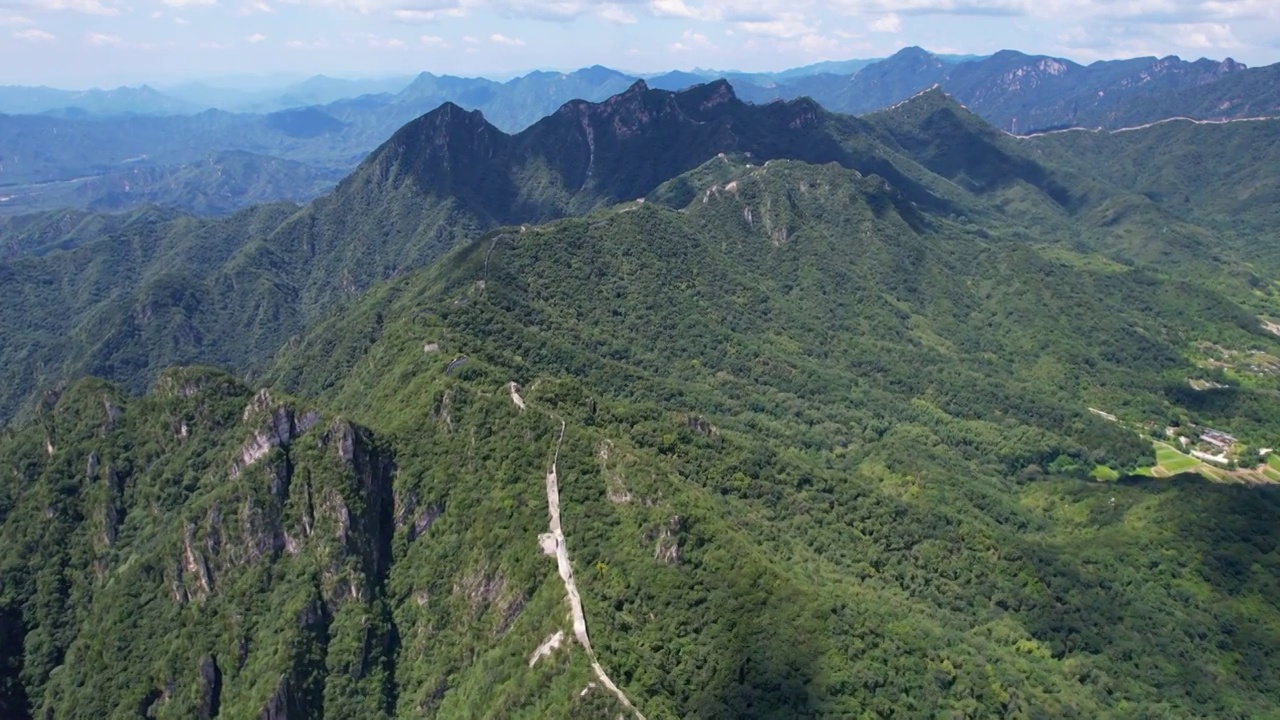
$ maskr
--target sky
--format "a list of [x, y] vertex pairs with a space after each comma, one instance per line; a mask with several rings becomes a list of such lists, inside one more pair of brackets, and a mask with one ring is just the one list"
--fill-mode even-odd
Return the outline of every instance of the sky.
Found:
[[413, 74], [422, 72], [505, 77], [532, 69], [566, 70], [597, 64], [633, 72], [702, 68], [771, 71], [825, 60], [884, 57], [907, 45], [918, 45], [934, 52], [986, 54], [1005, 48], [1069, 58], [1081, 62], [1136, 56], [1229, 57], [1253, 66], [1280, 62], [1280, 0], [0, 0], [0, 84], [45, 84], [69, 88], [206, 79], [326, 75], [355, 78]]

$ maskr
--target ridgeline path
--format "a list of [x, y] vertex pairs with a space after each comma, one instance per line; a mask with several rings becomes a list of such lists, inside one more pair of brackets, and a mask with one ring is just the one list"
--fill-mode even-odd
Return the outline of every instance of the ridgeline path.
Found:
[[[566, 543], [561, 524], [561, 510], [559, 497], [557, 467], [559, 451], [564, 438], [566, 423], [560, 419], [561, 428], [551, 466], [545, 478], [549, 515], [549, 532], [539, 536], [539, 543], [544, 553], [555, 555], [559, 574], [563, 582], [570, 607], [574, 636], [587, 653], [597, 680], [615, 696], [621, 704], [630, 710], [641, 720], [646, 720], [645, 716], [636, 708], [621, 689], [614, 683], [600, 664], [591, 645], [580, 594], [575, 582]], [[510, 386], [513, 403], [522, 410], [526, 407], [525, 403], [515, 391], [517, 385], [513, 382]]]

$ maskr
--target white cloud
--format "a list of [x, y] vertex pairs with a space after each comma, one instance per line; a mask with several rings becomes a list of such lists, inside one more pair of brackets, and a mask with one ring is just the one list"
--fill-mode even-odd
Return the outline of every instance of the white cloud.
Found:
[[7, 27], [28, 25], [33, 24], [32, 20], [24, 16], [14, 14], [12, 15], [0, 16], [0, 26], [7, 26]]
[[191, 23], [190, 21], [184, 18], [180, 17], [174, 17], [174, 23], [178, 25], [183, 26], [190, 25]]
[[604, 20], [620, 24], [633, 24], [637, 22], [636, 16], [619, 5], [612, 3], [607, 3], [598, 10], [597, 15]]
[[125, 47], [126, 43], [120, 36], [100, 33], [90, 33], [86, 35], [86, 43], [91, 46], [96, 47], [107, 47], [120, 48]]
[[[848, 13], [898, 13], [912, 15], [929, 15], [944, 14], [986, 16], [1012, 16], [1028, 14], [1064, 0], [970, 0], [836, 0], [836, 6]], [[1070, 3], [1094, 5], [1100, 0], [1065, 0]], [[1122, 0], [1122, 2], [1132, 2], [1135, 0]]]
[[120, 14], [119, 8], [103, 5], [101, 0], [36, 0], [35, 5], [45, 10], [58, 11], [70, 11], [93, 15], [112, 16]]
[[472, 36], [468, 35], [463, 37], [463, 41], [468, 44], [475, 44], [479, 43], [479, 40]]
[[720, 49], [704, 35], [693, 31], [686, 30], [682, 34], [680, 40], [670, 45], [669, 48], [672, 52], [687, 52], [697, 50], [716, 50]]
[[797, 42], [798, 47], [805, 53], [814, 54], [818, 54], [831, 53], [841, 48], [841, 44], [835, 39], [816, 33], [810, 33], [800, 37]]
[[261, 33], [254, 33], [244, 38], [245, 42], [252, 44], [259, 43], [266, 40], [267, 36]]
[[12, 32], [12, 36], [18, 40], [34, 44], [45, 44], [55, 42], [56, 36], [48, 32], [34, 28]]
[[230, 48], [230, 44], [223, 43], [215, 41], [204, 41], [199, 43], [199, 47], [203, 49], [217, 50]]
[[750, 20], [737, 22], [736, 27], [749, 34], [782, 39], [791, 39], [814, 33], [814, 28], [806, 22], [802, 13], [788, 12], [767, 20]]
[[895, 34], [901, 32], [902, 28], [901, 18], [895, 13], [888, 13], [875, 20], [869, 25], [869, 29], [874, 32]]
[[1123, 20], [1170, 24], [1194, 24], [1208, 22], [1223, 22], [1240, 19], [1280, 18], [1280, 4], [1272, 0], [830, 0], [837, 8], [849, 14], [950, 15], [986, 16], [1029, 16], [1060, 21], [1064, 18], [1079, 22], [1094, 20]]
[[402, 40], [398, 38], [386, 38], [370, 33], [364, 33], [360, 35], [365, 41], [368, 47], [375, 49], [402, 49], [406, 47], [406, 43]]
[[235, 13], [239, 16], [248, 16], [257, 13], [274, 13], [275, 11], [268, 3], [261, 0], [254, 0], [254, 1], [242, 4]]
[[422, 45], [432, 47], [447, 47], [447, 43], [442, 37], [433, 35], [421, 35], [418, 42]]
[[1174, 25], [1172, 29], [1172, 39], [1178, 45], [1186, 48], [1209, 49], [1218, 49], [1237, 48], [1242, 45], [1234, 35], [1229, 24], [1204, 23]]
[[430, 23], [443, 18], [460, 18], [467, 14], [467, 8], [471, 4], [464, 0], [429, 0], [424, 2], [420, 0], [411, 5], [402, 5], [390, 12], [393, 19], [403, 23], [413, 24]]
[[683, 0], [650, 0], [649, 9], [651, 13], [657, 16], [687, 19], [707, 19], [701, 12], [689, 7]]
[[309, 42], [294, 39], [296, 40], [290, 40], [285, 43], [286, 48], [295, 50], [322, 49], [328, 47], [328, 43], [323, 39], [319, 39]]
[[165, 4], [174, 7], [186, 7], [209, 6], [218, 4], [218, 0], [161, 0]]
[[504, 45], [514, 47], [524, 46], [526, 44], [524, 40], [518, 38], [510, 37], [497, 33], [495, 33], [489, 36], [490, 41], [496, 44]]

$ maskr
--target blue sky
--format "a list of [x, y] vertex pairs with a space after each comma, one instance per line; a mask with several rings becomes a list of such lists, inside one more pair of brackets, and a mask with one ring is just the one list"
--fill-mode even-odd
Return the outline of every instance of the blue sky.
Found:
[[824, 60], [885, 56], [908, 44], [941, 53], [987, 53], [1006, 47], [1083, 61], [1143, 55], [1222, 58], [1229, 56], [1253, 66], [1280, 61], [1280, 0], [63, 0], [0, 0], [0, 84], [50, 84], [73, 87], [245, 75], [322, 73], [350, 77], [432, 72], [473, 75], [503, 75], [536, 68], [569, 69], [597, 63], [634, 72], [694, 68], [773, 70]]

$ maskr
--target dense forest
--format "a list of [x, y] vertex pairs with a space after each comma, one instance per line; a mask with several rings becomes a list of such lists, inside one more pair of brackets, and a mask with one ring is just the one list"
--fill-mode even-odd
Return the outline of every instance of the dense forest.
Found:
[[[270, 205], [219, 222], [146, 212], [115, 218], [47, 216], [7, 225], [6, 298], [34, 314], [0, 323], [12, 369], [74, 350], [75, 362], [9, 374], [11, 422], [0, 437], [0, 714], [18, 717], [613, 717], [637, 712], [648, 718], [933, 717], [1274, 718], [1280, 643], [1278, 487], [1189, 474], [1151, 478], [1167, 427], [1218, 427], [1259, 448], [1280, 439], [1280, 387], [1264, 358], [1280, 357], [1274, 256], [1237, 188], [1161, 194], [1126, 180], [1129, 162], [1176, 169], [1194, 161], [1151, 140], [1066, 134], [1019, 140], [996, 131], [937, 91], [861, 120], [828, 114], [810, 103], [747, 107], [716, 85], [677, 95], [635, 87], [609, 104], [573, 106], [520, 137], [499, 134], [454, 108], [406, 128], [330, 196], [301, 211]], [[496, 178], [515, 178], [526, 209], [483, 193]], [[545, 546], [561, 525], [575, 591]], [[568, 596], [579, 595], [591, 647], [577, 640]], [[1225, 131], [1261, 141], [1280, 126], [1244, 122]], [[1272, 192], [1261, 151], [1249, 192]], [[557, 519], [548, 524], [550, 473], [558, 479]], [[600, 131], [585, 146], [574, 133], [584, 120]], [[1080, 154], [1110, 158], [1093, 169]]]

